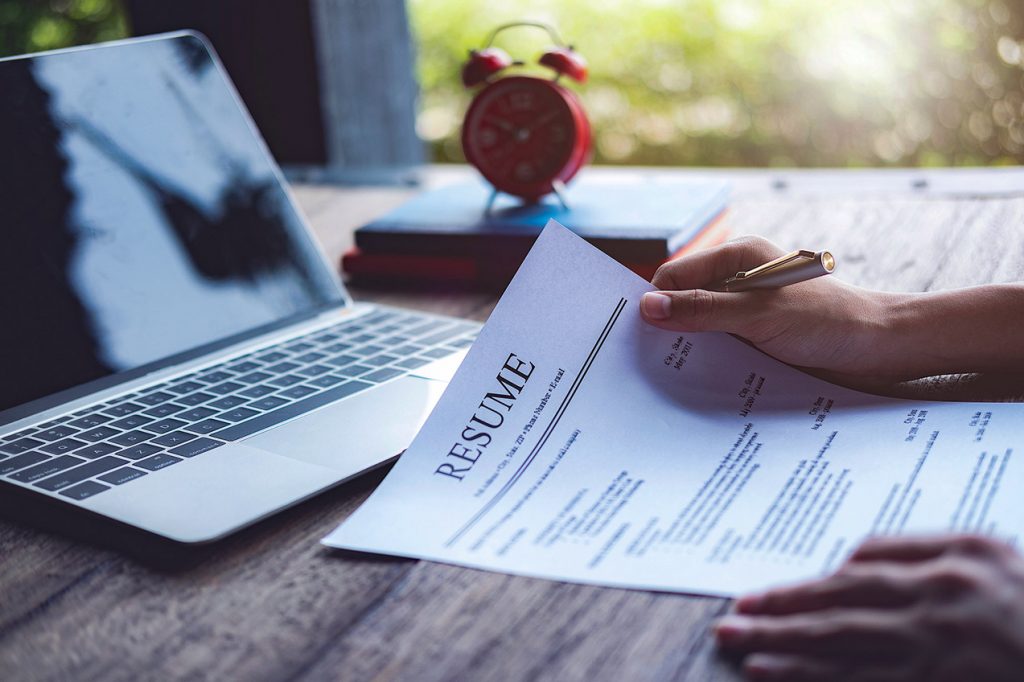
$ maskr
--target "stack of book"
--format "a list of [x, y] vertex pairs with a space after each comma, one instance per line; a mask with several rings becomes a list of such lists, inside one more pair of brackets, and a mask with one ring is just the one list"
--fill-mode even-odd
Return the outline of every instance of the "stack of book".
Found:
[[481, 182], [452, 185], [425, 192], [390, 213], [355, 231], [355, 247], [344, 254], [341, 267], [353, 282], [370, 284], [439, 282], [487, 288], [502, 288], [509, 282], [549, 219], [557, 220], [647, 280], [663, 262], [692, 251], [721, 243], [727, 238], [727, 228], [720, 219], [727, 207], [728, 185], [719, 181], [649, 179], [641, 176], [624, 182], [620, 176], [614, 182], [599, 176], [583, 176], [569, 188], [566, 207], [553, 195], [538, 203], [524, 205], [514, 198], [501, 195], [487, 210], [490, 188]]

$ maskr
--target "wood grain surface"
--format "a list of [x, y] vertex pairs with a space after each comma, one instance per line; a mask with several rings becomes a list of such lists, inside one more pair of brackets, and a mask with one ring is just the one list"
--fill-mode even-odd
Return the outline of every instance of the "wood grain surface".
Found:
[[[573, 585], [422, 562], [326, 550], [317, 541], [358, 506], [385, 474], [377, 472], [335, 489], [207, 548], [181, 549], [118, 526], [62, 513], [17, 496], [0, 499], [0, 680], [738, 680], [735, 663], [718, 656], [708, 636], [709, 625], [730, 606], [720, 599]], [[788, 248], [830, 248], [840, 260], [839, 276], [862, 286], [903, 291], [935, 290], [996, 281], [1024, 280], [1024, 195], [949, 197], [898, 192], [810, 191], [753, 191], [740, 182], [727, 218], [735, 234], [760, 233]], [[407, 199], [416, 190], [301, 187], [295, 191], [333, 263], [351, 242], [351, 229]], [[892, 394], [946, 399], [1024, 400], [1021, 377], [943, 377], [890, 388]], [[495, 301], [494, 295], [436, 289], [417, 292], [396, 290], [352, 291], [356, 298], [485, 320]]]

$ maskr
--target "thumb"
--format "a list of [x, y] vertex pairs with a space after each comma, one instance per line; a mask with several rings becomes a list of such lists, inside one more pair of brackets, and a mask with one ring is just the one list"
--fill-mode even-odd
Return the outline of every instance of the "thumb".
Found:
[[736, 293], [716, 292], [699, 289], [692, 290], [647, 292], [643, 295], [640, 304], [642, 315], [648, 322], [660, 327], [680, 331], [720, 331], [743, 335], [745, 330], [754, 322], [762, 307], [749, 292]]

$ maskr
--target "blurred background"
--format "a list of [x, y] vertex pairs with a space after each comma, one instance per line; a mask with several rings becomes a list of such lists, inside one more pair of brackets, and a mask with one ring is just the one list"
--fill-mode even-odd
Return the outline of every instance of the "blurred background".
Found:
[[[235, 0], [231, 2], [117, 0], [0, 0], [0, 55], [17, 54], [193, 25], [210, 34], [276, 154], [286, 163], [384, 166], [422, 161], [457, 162], [463, 159], [457, 135], [470, 96], [459, 83], [459, 71], [469, 49], [480, 46], [498, 23], [524, 18], [549, 22], [590, 61], [591, 81], [577, 88], [595, 128], [596, 164], [812, 167], [1009, 165], [1024, 163], [1024, 2], [1013, 0], [565, 0], [405, 0]], [[411, 144], [396, 145], [384, 128], [374, 133], [332, 132], [332, 118], [345, 117], [341, 102], [374, 103], [397, 113], [386, 122], [392, 131], [409, 123]], [[504, 33], [496, 44], [531, 64], [549, 41], [542, 32], [523, 29]], [[317, 100], [326, 125], [298, 144], [288, 139], [307, 95]], [[260, 64], [280, 59], [291, 65], [279, 79], [262, 79]], [[294, 88], [296, 63], [309, 73], [310, 94]], [[348, 35], [362, 52], [355, 57], [340, 53]], [[303, 44], [320, 41], [319, 57], [303, 52]], [[274, 87], [291, 87], [287, 98], [274, 96]], [[285, 41], [278, 27], [294, 25]], [[369, 151], [357, 151], [369, 139]]]

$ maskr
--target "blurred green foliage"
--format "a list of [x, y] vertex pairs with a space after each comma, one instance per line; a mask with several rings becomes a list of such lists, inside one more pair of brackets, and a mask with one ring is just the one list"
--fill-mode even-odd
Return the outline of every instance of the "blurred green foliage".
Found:
[[[1024, 163], [1024, 3], [1019, 0], [609, 0], [505, 0], [408, 0], [418, 52], [422, 100], [418, 128], [438, 161], [462, 161], [458, 130], [471, 94], [461, 88], [458, 73], [469, 49], [481, 46], [492, 29], [505, 21], [526, 18], [549, 22], [590, 61], [591, 80], [578, 88], [595, 128], [597, 163], [750, 166], [814, 166], [979, 165]], [[540, 30], [518, 29], [502, 33], [496, 44], [531, 64], [550, 41]]]
[[[1020, 0], [600, 0], [407, 0], [415, 39], [422, 92], [418, 128], [437, 161], [462, 161], [458, 127], [471, 95], [460, 86], [459, 71], [469, 49], [480, 46], [494, 26], [523, 17], [552, 23], [590, 61], [591, 81], [577, 88], [595, 128], [596, 163], [728, 166], [812, 166], [983, 165], [1024, 163], [1024, 3]], [[0, 56], [125, 37], [128, 29], [120, 0], [0, 0]], [[541, 30], [520, 29], [503, 33], [497, 44], [531, 65], [550, 41]], [[526, 70], [543, 76], [541, 67], [527, 66]]]
[[117, 0], [0, 0], [0, 56], [12, 55], [116, 39], [127, 35], [127, 28], [121, 3]]

